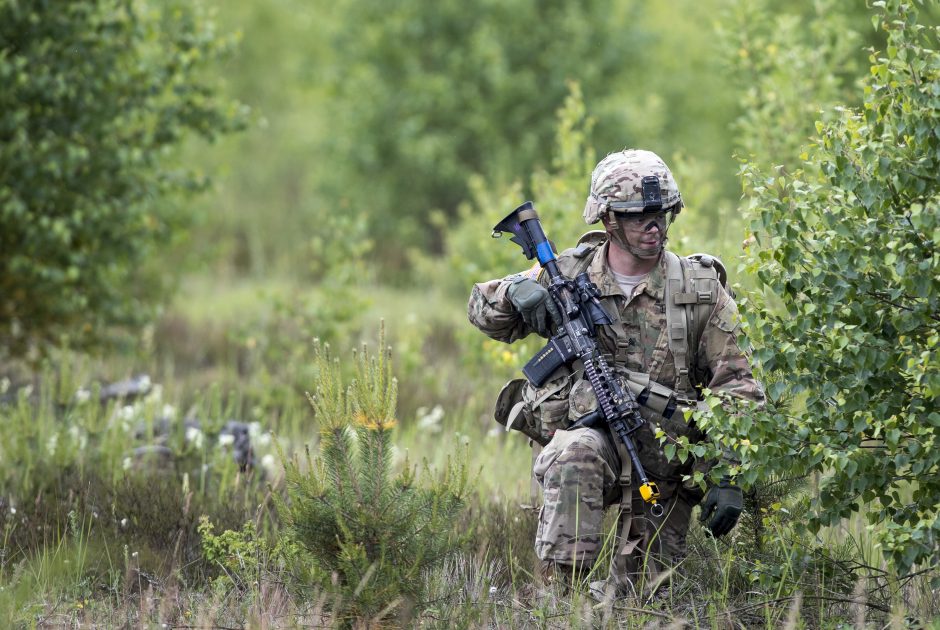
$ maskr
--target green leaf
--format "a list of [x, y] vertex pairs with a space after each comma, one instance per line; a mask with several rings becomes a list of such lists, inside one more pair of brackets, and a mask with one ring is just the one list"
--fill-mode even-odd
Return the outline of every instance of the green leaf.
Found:
[[675, 457], [676, 451], [676, 445], [673, 443], [668, 443], [663, 447], [663, 451], [665, 456], [668, 461], [672, 461]]

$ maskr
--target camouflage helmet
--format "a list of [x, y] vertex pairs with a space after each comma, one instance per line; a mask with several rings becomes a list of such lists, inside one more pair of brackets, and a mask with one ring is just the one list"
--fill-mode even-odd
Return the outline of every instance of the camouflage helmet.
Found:
[[583, 215], [587, 224], [595, 224], [610, 211], [628, 214], [658, 212], [662, 210], [678, 213], [682, 206], [680, 193], [670, 170], [659, 156], [649, 151], [636, 149], [628, 149], [607, 156], [597, 164], [592, 174], [591, 187]]

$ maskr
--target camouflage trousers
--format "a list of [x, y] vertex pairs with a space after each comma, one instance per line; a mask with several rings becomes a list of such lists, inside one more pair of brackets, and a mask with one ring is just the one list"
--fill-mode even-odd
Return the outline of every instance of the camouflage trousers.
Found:
[[[693, 507], [702, 498], [684, 489], [681, 483], [657, 480], [665, 513], [658, 518], [652, 516], [640, 496], [634, 478], [630, 510], [622, 510], [621, 518], [629, 518], [626, 542], [603, 531], [604, 509], [621, 501], [622, 493], [619, 482], [621, 464], [617, 450], [606, 433], [588, 427], [569, 431], [558, 430], [536, 460], [533, 472], [543, 491], [543, 506], [540, 513], [535, 546], [539, 559], [564, 565], [588, 568], [596, 561], [604, 547], [617, 553], [611, 564], [611, 577], [624, 584], [625, 577], [634, 582], [644, 570], [654, 576], [661, 570], [675, 566], [687, 553], [686, 537]], [[622, 532], [618, 522], [617, 535]]]

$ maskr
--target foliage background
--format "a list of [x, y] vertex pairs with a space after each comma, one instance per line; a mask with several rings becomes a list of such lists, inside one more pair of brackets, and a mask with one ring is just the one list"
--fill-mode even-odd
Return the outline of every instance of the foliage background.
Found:
[[[217, 528], [276, 538], [281, 526], [262, 483], [246, 482], [226, 452], [202, 451], [194, 441], [218, 442], [229, 418], [253, 422], [288, 453], [317, 443], [318, 426], [303, 397], [323, 380], [311, 340], [329, 343], [338, 357], [374, 338], [379, 318], [386, 320], [399, 392], [391, 464], [398, 471], [410, 457], [440, 471], [456, 451], [469, 446], [471, 541], [421, 592], [440, 602], [439, 619], [486, 623], [499, 608], [478, 607], [492, 585], [510, 589], [532, 577], [531, 519], [516, 507], [529, 501], [529, 450], [521, 437], [492, 431], [492, 399], [537, 347], [534, 339], [509, 347], [486, 340], [465, 322], [469, 284], [524, 267], [515, 247], [488, 238], [491, 226], [525, 198], [534, 199], [557, 246], [570, 247], [585, 227], [579, 218], [591, 168], [604, 153], [631, 146], [653, 149], [671, 164], [688, 205], [669, 235], [677, 252], [708, 251], [724, 258], [746, 303], [773, 265], [741, 244], [757, 229], [789, 229], [779, 216], [761, 227], [747, 221], [748, 206], [787, 205], [817, 133], [829, 129], [856, 138], [845, 108], [863, 107], [870, 47], [884, 52], [888, 35], [863, 2], [734, 0], [585, 3], [473, 0], [469, 3], [294, 0], [163, 3], [135, 1], [74, 3], [71, 14], [42, 1], [34, 6], [57, 16], [37, 30], [14, 20], [0, 20], [0, 71], [17, 80], [1, 94], [0, 207], [3, 270], [0, 362], [2, 555], [0, 610], [55, 619], [185, 620], [186, 611], [210, 611], [211, 622], [262, 620], [320, 596], [255, 585], [288, 581], [265, 546], [233, 536], [215, 564], [199, 553], [195, 524], [204, 513]], [[901, 579], [885, 560], [877, 523], [835, 518], [816, 533], [792, 526], [811, 517], [812, 483], [749, 497], [750, 519], [727, 548], [693, 537], [694, 574], [705, 577], [678, 596], [669, 613], [707, 625], [724, 614], [739, 615], [743, 623], [777, 628], [796, 609], [808, 625], [859, 616], [854, 591], [863, 592], [881, 618], [936, 614], [928, 544], [924, 580]], [[59, 178], [88, 146], [51, 153], [23, 120], [40, 111], [35, 133], [47, 131], [85, 85], [99, 107], [93, 150], [107, 157], [138, 141], [150, 157]], [[133, 482], [125, 469], [130, 450], [154, 437], [164, 415], [175, 423], [166, 443], [179, 453], [175, 475], [155, 485]], [[117, 407], [94, 403], [94, 386], [142, 372], [163, 386], [160, 396]], [[111, 117], [112, 71], [132, 66], [153, 82], [124, 81], [144, 102], [139, 127]], [[110, 26], [81, 35], [103, 51], [94, 73], [73, 56], [50, 56], [83, 19]], [[79, 316], [24, 331], [8, 314], [25, 303], [12, 284], [28, 287], [27, 302], [37, 309], [60, 303]], [[510, 623], [585, 620], [577, 601], [559, 600], [509, 614]], [[144, 611], [144, 577], [171, 576], [182, 597], [160, 590], [173, 611]], [[753, 311], [787, 320], [788, 304], [770, 293]], [[247, 596], [239, 606], [202, 586], [225, 570], [222, 586]], [[121, 343], [76, 350], [82, 331], [113, 340], [119, 328]], [[85, 233], [101, 241], [90, 261], [67, 235]], [[755, 196], [756, 181], [772, 173], [782, 199]], [[155, 136], [149, 123], [162, 114], [175, 121], [171, 141]], [[76, 195], [90, 209], [77, 216], [68, 203], [40, 201], [51, 194]], [[29, 35], [35, 62], [16, 67], [17, 41]], [[935, 1], [920, 6], [922, 24], [937, 25], [940, 11]], [[0, 0], [0, 15], [23, 15], [25, 3]], [[817, 403], [803, 395], [787, 399], [797, 414]], [[804, 592], [817, 592], [833, 601], [800, 607]], [[935, 364], [936, 342], [927, 340], [925, 366]], [[51, 161], [54, 167], [22, 177], [25, 168]], [[805, 364], [799, 378], [812, 385], [815, 367]], [[876, 246], [866, 253], [879, 265], [888, 262]], [[39, 198], [18, 212], [16, 195]], [[166, 195], [189, 187], [203, 190], [198, 196]], [[771, 388], [783, 378], [769, 369], [763, 376]], [[200, 418], [202, 439], [183, 422]], [[475, 598], [453, 599], [454, 583]], [[87, 612], [104, 582], [97, 613]], [[141, 17], [138, 24], [121, 20], [130, 11]]]

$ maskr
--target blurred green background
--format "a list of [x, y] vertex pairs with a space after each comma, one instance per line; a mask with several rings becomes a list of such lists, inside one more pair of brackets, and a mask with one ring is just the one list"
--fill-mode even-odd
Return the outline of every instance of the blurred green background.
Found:
[[[366, 273], [384, 283], [413, 284], [408, 251], [441, 253], [443, 235], [458, 217], [460, 205], [471, 201], [470, 178], [479, 177], [489, 192], [520, 182], [519, 200], [531, 195], [530, 173], [551, 168], [559, 156], [557, 115], [574, 81], [580, 85], [586, 115], [592, 122], [583, 141], [597, 156], [626, 147], [645, 147], [660, 153], [675, 170], [687, 202], [698, 246], [732, 256], [744, 233], [733, 211], [740, 195], [735, 154], [777, 164], [796, 159], [791, 150], [808, 141], [818, 111], [834, 102], [857, 105], [861, 96], [851, 88], [868, 64], [864, 47], [879, 44], [864, 3], [798, 2], [783, 8], [771, 3], [676, 2], [660, 5], [638, 2], [430, 2], [378, 3], [366, 1], [229, 3], [216, 11], [220, 31], [239, 33], [239, 48], [220, 68], [229, 94], [254, 110], [250, 129], [213, 147], [192, 147], [186, 158], [217, 174], [214, 193], [203, 196], [192, 211], [201, 217], [189, 259], [197, 269], [232, 278], [286, 276], [316, 283], [339, 261], [349, 260], [337, 241], [369, 249]], [[776, 146], [748, 133], [759, 116], [765, 125], [774, 113], [772, 138], [787, 138], [789, 146]], [[582, 168], [580, 192], [586, 193], [590, 171]], [[562, 243], [578, 235], [554, 236]], [[792, 49], [810, 47], [811, 56]]]

